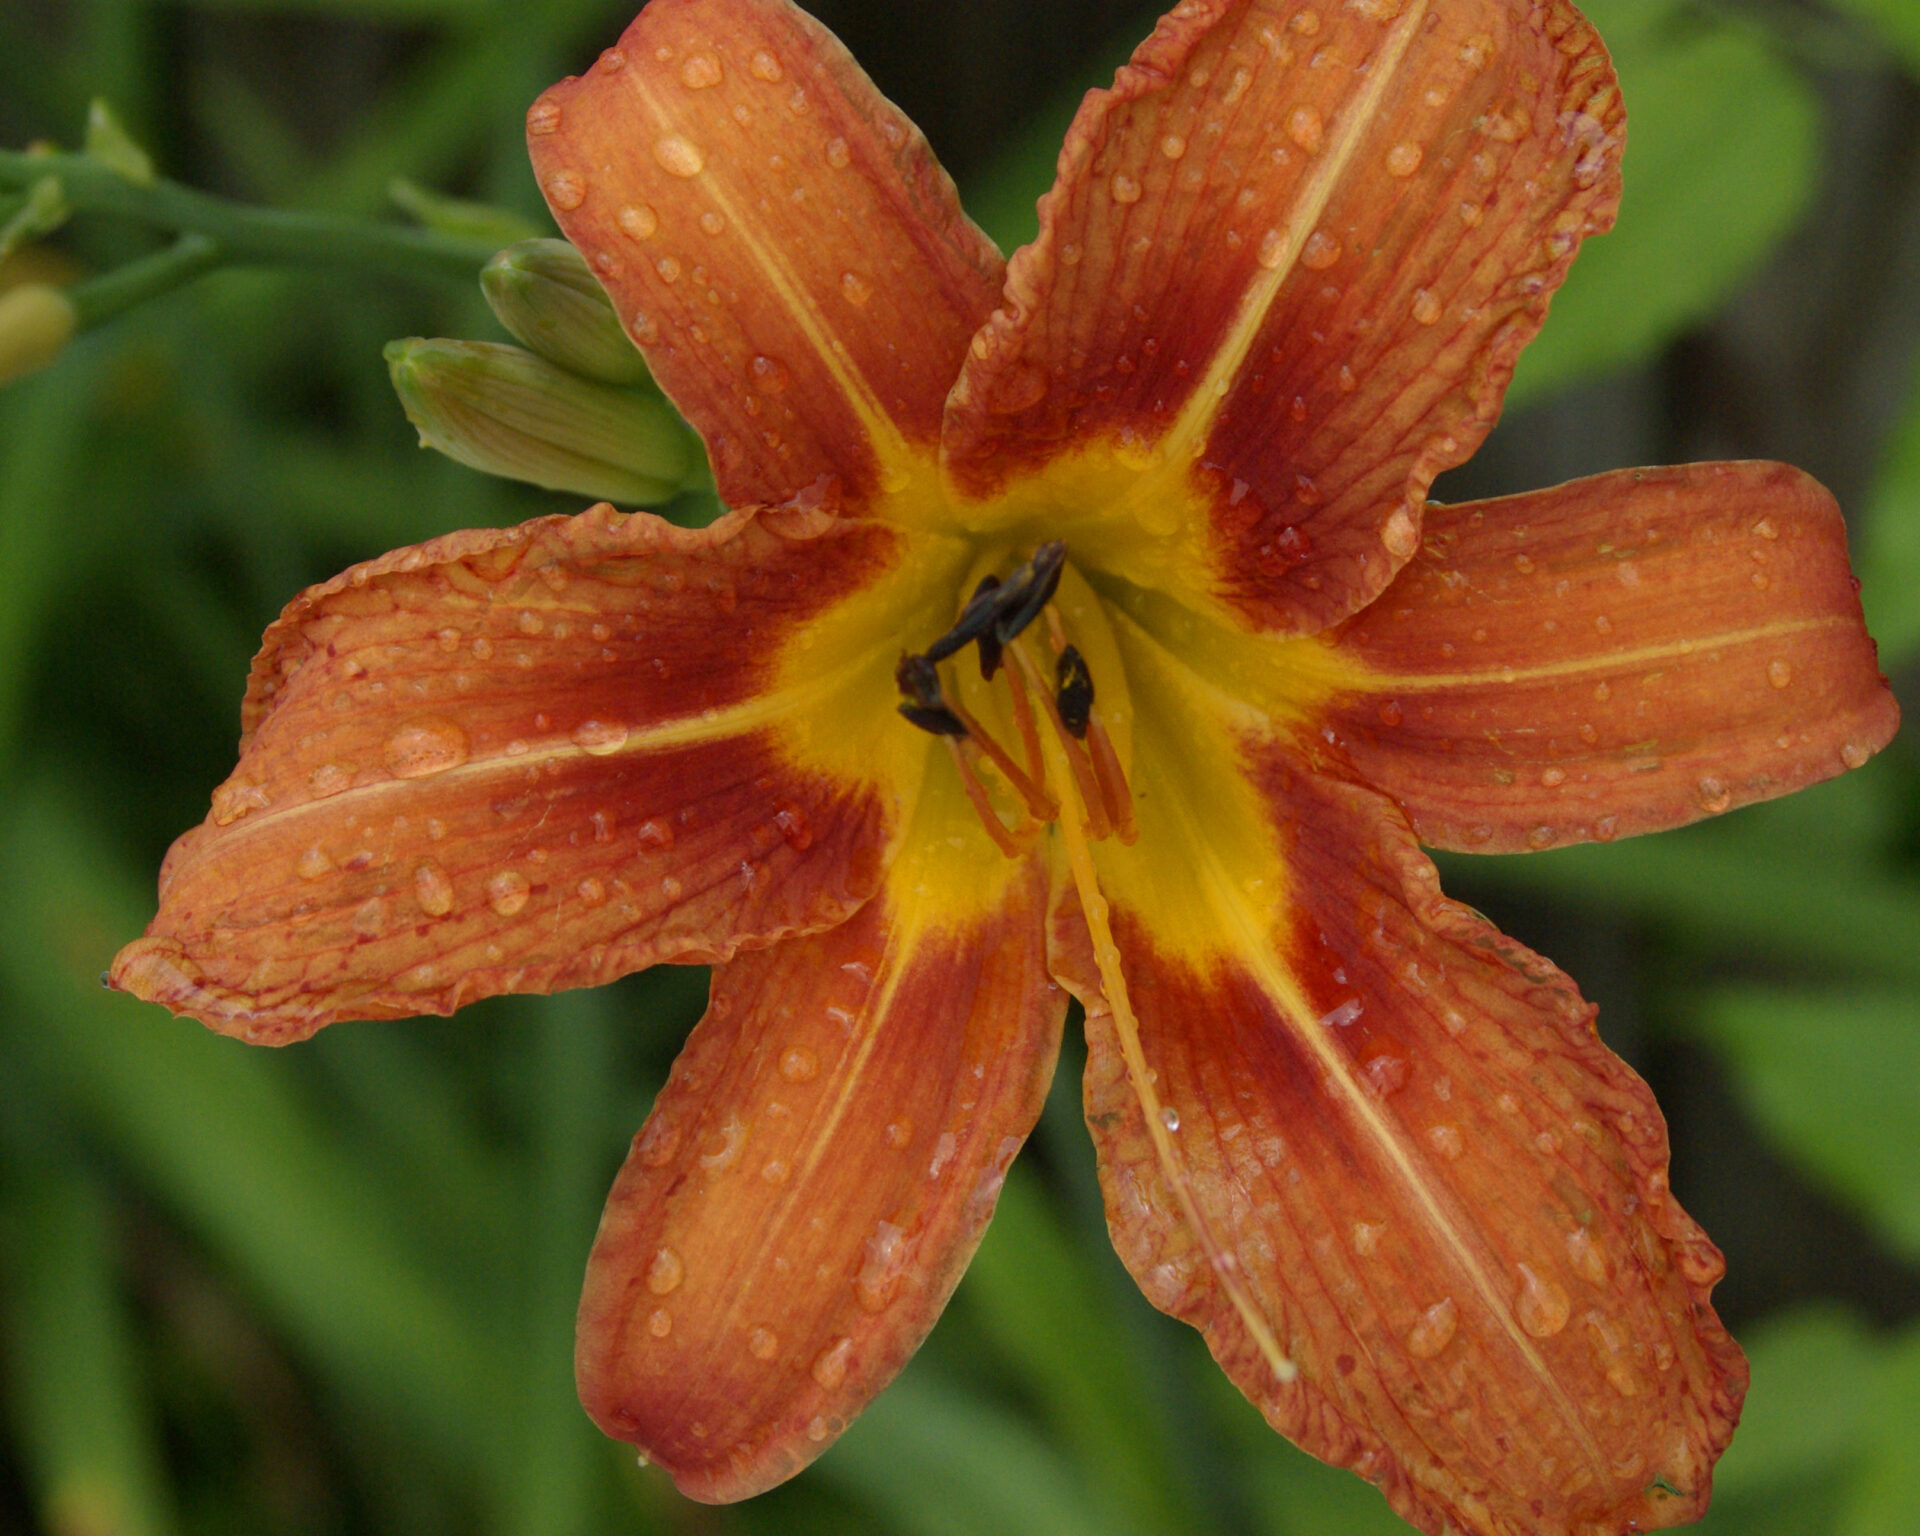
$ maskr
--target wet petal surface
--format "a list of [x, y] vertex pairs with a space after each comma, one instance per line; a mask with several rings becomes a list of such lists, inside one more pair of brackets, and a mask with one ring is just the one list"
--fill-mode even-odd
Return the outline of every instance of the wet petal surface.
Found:
[[707, 440], [723, 501], [775, 504], [832, 480], [836, 505], [857, 512], [908, 492], [939, 503], [931, 466], [944, 398], [973, 332], [993, 306], [1003, 269], [997, 249], [962, 214], [951, 183], [912, 124], [883, 98], [834, 36], [786, 0], [654, 0], [593, 68], [546, 91], [528, 113], [529, 149], [545, 196], [564, 232], [586, 255], [661, 385]]
[[708, 1014], [691, 1038], [615, 1186], [591, 1260], [580, 1318], [578, 1368], [583, 1401], [606, 1433], [635, 1442], [691, 1496], [716, 1502], [748, 1496], [788, 1477], [820, 1453], [909, 1358], [943, 1308], [989, 1218], [1009, 1163], [1039, 1114], [1056, 1056], [1066, 996], [1046, 979], [1042, 937], [1046, 879], [1038, 860], [1002, 861], [953, 787], [924, 801], [909, 846], [878, 896], [838, 929], [737, 959], [716, 973]]
[[1537, 328], [1581, 238], [1612, 223], [1623, 129], [1618, 91], [1599, 41], [1571, 7], [1394, 0], [1320, 7], [1266, 0], [1201, 0], [1175, 8], [1109, 91], [1091, 96], [1071, 131], [1038, 241], [1011, 261], [1005, 301], [975, 340], [950, 406], [945, 445], [950, 474], [984, 519], [1093, 513], [1109, 520], [1096, 559], [1115, 574], [1184, 592], [1198, 608], [1262, 630], [1309, 633], [1370, 600], [1418, 548], [1419, 510], [1433, 475], [1469, 456], [1492, 423], [1517, 353]]
[[1396, 798], [1425, 843], [1500, 853], [1657, 830], [1804, 787], [1861, 764], [1893, 736], [1899, 716], [1866, 633], [1848, 564], [1844, 522], [1830, 495], [1803, 473], [1777, 464], [1741, 463], [1618, 472], [1501, 500], [1430, 509], [1424, 550], [1378, 602], [1325, 638], [1335, 653], [1361, 668], [1353, 691], [1326, 711], [1330, 766], [1350, 769]]
[[[461, 534], [382, 557], [294, 600], [255, 661], [242, 757], [203, 825], [178, 840], [163, 870], [160, 914], [115, 963], [115, 984], [254, 1040], [283, 1043], [335, 1019], [449, 1011], [482, 995], [599, 983], [664, 958], [710, 958], [838, 921], [874, 889], [919, 782], [925, 751], [877, 711], [854, 709], [836, 742], [815, 735], [843, 697], [885, 696], [887, 666], [863, 637], [911, 625], [939, 551], [915, 553], [899, 534], [814, 513], [742, 513], [696, 533], [602, 509], [507, 530]], [[859, 612], [859, 638], [845, 642], [834, 621]]]

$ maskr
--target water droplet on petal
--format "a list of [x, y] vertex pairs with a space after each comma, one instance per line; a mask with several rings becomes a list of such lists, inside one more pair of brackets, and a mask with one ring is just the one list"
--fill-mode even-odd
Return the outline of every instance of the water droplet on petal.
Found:
[[1168, 1132], [1176, 1132], [1180, 1129], [1181, 1119], [1177, 1110], [1171, 1106], [1164, 1106], [1160, 1112], [1160, 1120]]
[[1417, 1359], [1432, 1359], [1443, 1351], [1457, 1330], [1458, 1318], [1457, 1306], [1450, 1296], [1424, 1309], [1407, 1336], [1407, 1351]]
[[636, 241], [649, 239], [658, 229], [658, 218], [654, 209], [647, 204], [621, 206], [616, 215], [616, 222], [624, 233]]
[[527, 134], [535, 136], [551, 135], [559, 128], [562, 116], [562, 108], [558, 102], [543, 96], [527, 112], [526, 123]]
[[666, 135], [656, 140], [653, 146], [653, 155], [656, 163], [670, 174], [682, 178], [690, 178], [697, 175], [704, 169], [705, 161], [704, 154], [698, 146], [678, 135]]
[[1395, 509], [1382, 527], [1381, 539], [1389, 554], [1400, 560], [1410, 559], [1419, 549], [1419, 525], [1415, 514], [1404, 504]]
[[1161, 153], [1169, 160], [1177, 160], [1183, 157], [1187, 148], [1187, 142], [1182, 136], [1169, 134], [1163, 137], [1160, 142]]
[[1844, 765], [1849, 769], [1856, 769], [1864, 765], [1872, 755], [1868, 748], [1858, 743], [1849, 742], [1841, 746], [1839, 754]]
[[1777, 659], [1769, 663], [1767, 673], [1771, 686], [1776, 689], [1784, 689], [1791, 685], [1793, 675], [1792, 668], [1786, 661]]
[[1516, 1269], [1521, 1279], [1521, 1290], [1514, 1304], [1514, 1313], [1522, 1328], [1533, 1337], [1544, 1338], [1556, 1335], [1565, 1327], [1570, 1316], [1571, 1304], [1566, 1291], [1551, 1279], [1543, 1279], [1525, 1264], [1518, 1264]]
[[779, 1066], [780, 1075], [789, 1082], [798, 1083], [809, 1081], [817, 1075], [819, 1068], [818, 1056], [811, 1048], [804, 1046], [794, 1046], [787, 1049], [782, 1055]]
[[325, 798], [342, 792], [351, 786], [355, 774], [350, 766], [336, 762], [327, 762], [316, 767], [309, 776], [309, 789], [316, 798]]
[[1320, 148], [1324, 135], [1324, 123], [1318, 110], [1311, 106], [1302, 106], [1294, 110], [1288, 118], [1286, 128], [1288, 136], [1298, 147], [1309, 152], [1315, 152]]
[[811, 1373], [818, 1384], [825, 1389], [833, 1390], [839, 1387], [845, 1380], [854, 1342], [849, 1338], [843, 1337], [823, 1351], [815, 1359], [811, 1368]]
[[722, 78], [722, 70], [719, 60], [710, 53], [701, 52], [692, 54], [682, 63], [679, 73], [681, 82], [686, 88], [694, 90], [704, 89], [718, 84]]
[[423, 778], [457, 767], [468, 759], [470, 748], [465, 731], [453, 721], [437, 717], [428, 717], [405, 726], [388, 738], [383, 748], [383, 758], [388, 769], [399, 779]]
[[495, 913], [503, 917], [514, 916], [524, 909], [530, 897], [531, 887], [526, 877], [515, 870], [507, 869], [497, 873], [488, 880], [486, 889], [489, 905]]
[[1438, 322], [1442, 314], [1442, 306], [1438, 298], [1428, 289], [1422, 288], [1415, 291], [1410, 311], [1413, 319], [1422, 326], [1429, 326]]
[[672, 1325], [671, 1314], [664, 1309], [655, 1309], [650, 1315], [648, 1321], [648, 1331], [653, 1338], [665, 1338], [671, 1333]]
[[845, 138], [836, 136], [825, 144], [824, 153], [827, 164], [836, 169], [845, 168], [850, 162], [851, 157], [849, 147]]
[[848, 270], [841, 275], [841, 288], [848, 301], [856, 307], [864, 307], [872, 297], [872, 287], [863, 277]]
[[1142, 188], [1138, 179], [1124, 172], [1114, 173], [1109, 185], [1110, 194], [1114, 202], [1125, 205], [1137, 203], [1142, 195]]
[[1278, 270], [1285, 262], [1287, 251], [1287, 242], [1283, 232], [1276, 228], [1270, 228], [1264, 232], [1259, 245], [1256, 258], [1262, 268], [1269, 271]]
[[1426, 1134], [1429, 1144], [1441, 1155], [1450, 1160], [1458, 1159], [1464, 1151], [1464, 1138], [1457, 1126], [1446, 1123], [1431, 1126]]
[[454, 903], [454, 890], [450, 879], [437, 860], [426, 859], [416, 868], [414, 874], [414, 887], [416, 899], [421, 909], [429, 916], [440, 917], [450, 912]]
[[774, 1332], [764, 1327], [755, 1327], [749, 1335], [748, 1344], [749, 1353], [755, 1358], [763, 1361], [772, 1359], [778, 1350], [778, 1337]]
[[322, 878], [335, 868], [333, 861], [317, 844], [305, 850], [296, 861], [296, 872], [300, 879], [310, 882]]
[[783, 69], [777, 56], [765, 49], [755, 51], [750, 60], [749, 69], [751, 74], [761, 81], [771, 83], [780, 81], [783, 77]]
[[670, 1247], [663, 1246], [658, 1248], [648, 1267], [645, 1278], [648, 1291], [657, 1296], [668, 1295], [680, 1286], [684, 1277], [684, 1265], [679, 1255]]
[[1726, 810], [1731, 802], [1731, 791], [1724, 781], [1711, 775], [1700, 778], [1696, 785], [1696, 793], [1700, 806], [1710, 814], [1717, 814]]
[[749, 376], [752, 387], [761, 394], [772, 396], [784, 392], [791, 381], [790, 371], [784, 363], [770, 356], [758, 355], [753, 358], [749, 367]]
[[1576, 1273], [1589, 1282], [1598, 1285], [1604, 1284], [1608, 1278], [1605, 1260], [1591, 1234], [1585, 1227], [1576, 1227], [1567, 1233], [1565, 1240], [1569, 1258]]
[[1392, 146], [1386, 157], [1386, 166], [1390, 174], [1399, 178], [1409, 177], [1419, 168], [1424, 154], [1418, 145], [1404, 141]]
[[571, 734], [572, 741], [589, 755], [602, 756], [618, 752], [628, 739], [629, 733], [627, 726], [620, 722], [589, 719], [580, 724]]
[[574, 170], [562, 169], [549, 176], [544, 183], [544, 189], [547, 199], [554, 207], [563, 211], [569, 211], [579, 208], [585, 200], [587, 189], [586, 179]]

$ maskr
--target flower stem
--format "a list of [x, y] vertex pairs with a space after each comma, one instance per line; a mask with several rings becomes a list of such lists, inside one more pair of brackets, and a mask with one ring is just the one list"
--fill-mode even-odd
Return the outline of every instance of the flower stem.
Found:
[[393, 276], [474, 282], [480, 267], [495, 253], [491, 244], [425, 230], [305, 212], [257, 207], [207, 194], [161, 178], [145, 185], [129, 180], [89, 154], [0, 151], [0, 190], [24, 189], [48, 177], [56, 178], [71, 210], [120, 216], [212, 242], [207, 264], [256, 264], [354, 267]]
[[91, 328], [147, 300], [176, 288], [222, 263], [222, 252], [214, 242], [200, 234], [185, 234], [165, 250], [124, 265], [98, 277], [72, 286], [66, 294], [76, 308], [80, 329]]

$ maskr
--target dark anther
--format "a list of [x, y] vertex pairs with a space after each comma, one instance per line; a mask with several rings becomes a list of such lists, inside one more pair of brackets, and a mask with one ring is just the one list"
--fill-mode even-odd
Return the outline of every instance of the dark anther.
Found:
[[1033, 622], [1056, 592], [1065, 560], [1065, 543], [1055, 540], [1039, 546], [1032, 558], [1002, 581], [990, 576], [983, 578], [952, 628], [930, 646], [924, 658], [933, 663], [942, 662], [976, 640], [980, 644], [982, 675], [991, 681], [1001, 662], [1001, 650]]
[[919, 728], [935, 735], [965, 737], [969, 732], [960, 720], [945, 704], [934, 662], [926, 655], [907, 654], [902, 656], [896, 668], [896, 683], [906, 700], [897, 706], [903, 717]]
[[1077, 739], [1084, 739], [1088, 729], [1094, 696], [1093, 683], [1086, 662], [1074, 646], [1068, 644], [1059, 656], [1056, 664], [1057, 706], [1063, 725]]
[[1066, 550], [1063, 541], [1054, 540], [1041, 545], [1027, 563], [1014, 571], [995, 592], [996, 614], [993, 629], [994, 636], [1003, 645], [1009, 643], [1036, 618], [1056, 593], [1064, 563]]

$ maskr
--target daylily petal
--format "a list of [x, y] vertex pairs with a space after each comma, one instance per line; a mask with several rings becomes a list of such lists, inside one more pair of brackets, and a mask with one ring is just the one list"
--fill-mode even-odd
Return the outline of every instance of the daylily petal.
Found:
[[1582, 237], [1609, 227], [1617, 200], [1623, 123], [1618, 91], [1601, 43], [1570, 6], [1502, 0], [1365, 0], [1317, 10], [1271, 0], [1192, 0], [1173, 9], [1108, 91], [1091, 94], [1070, 132], [1037, 242], [1012, 258], [1003, 306], [977, 336], [950, 404], [944, 447], [951, 476], [985, 520], [1095, 509], [1113, 524], [1087, 552], [1061, 527], [1075, 553], [1133, 581], [1186, 592], [1194, 605], [1262, 630], [1309, 633], [1366, 603], [1417, 549], [1421, 506], [1433, 476], [1471, 454], [1494, 420], [1517, 353], [1537, 329]]
[[1616, 472], [1529, 494], [1429, 510], [1424, 550], [1377, 603], [1323, 638], [1358, 674], [1320, 722], [1355, 772], [1399, 801], [1423, 842], [1499, 852], [1652, 831], [1800, 788], [1861, 764], [1896, 732], [1899, 710], [1878, 668], [1848, 566], [1844, 520], [1829, 494], [1802, 472], [1776, 464], [1734, 463]]
[[1066, 998], [1046, 977], [1042, 937], [1046, 880], [1038, 859], [1001, 860], [952, 783], [943, 794], [930, 787], [908, 847], [876, 897], [837, 930], [738, 958], [716, 973], [708, 1014], [690, 1039], [614, 1187], [589, 1266], [576, 1356], [582, 1401], [606, 1433], [638, 1443], [690, 1496], [716, 1502], [743, 1498], [786, 1478], [817, 1456], [911, 1356], [949, 1297], [989, 1218], [1009, 1162], [1037, 1118], [1055, 1062]]
[[528, 112], [529, 146], [538, 180], [563, 231], [586, 255], [661, 385], [707, 440], [721, 497], [730, 504], [779, 503], [828, 476], [838, 480], [837, 503], [854, 512], [916, 484], [937, 497], [932, 468], [944, 397], [973, 333], [996, 301], [1003, 266], [997, 249], [961, 212], [953, 187], [916, 128], [880, 94], [834, 36], [786, 0], [654, 0], [592, 69], [545, 92]]
[[[1077, 907], [1060, 906], [1053, 927], [1055, 972], [1089, 1007], [1088, 1104], [1116, 1246], [1152, 1302], [1201, 1328], [1219, 1362], [1276, 1427], [1313, 1453], [1380, 1483], [1396, 1510], [1425, 1530], [1606, 1536], [1696, 1517], [1737, 1414], [1746, 1369], [1707, 1302], [1721, 1257], [1667, 1192], [1665, 1128], [1648, 1089], [1597, 1041], [1589, 1008], [1565, 976], [1439, 893], [1433, 868], [1384, 796], [1317, 776], [1250, 718], [1231, 716], [1123, 621], [1135, 722], [1141, 827], [1135, 849], [1101, 848], [1099, 862], [1135, 1016], [1188, 1192], [1232, 1267], [1224, 1279], [1208, 1262], [1151, 1142]], [[1285, 1381], [1257, 1346], [1228, 1283], [1239, 1289], [1299, 1372]]]
[[148, 932], [115, 960], [114, 984], [251, 1040], [285, 1043], [338, 1018], [446, 1012], [483, 995], [595, 984], [663, 959], [707, 959], [837, 922], [873, 891], [925, 766], [924, 744], [864, 702], [891, 689], [891, 654], [871, 642], [919, 623], [927, 570], [950, 574], [951, 547], [817, 512], [739, 512], [700, 532], [603, 508], [505, 530], [457, 534], [369, 562], [296, 599], [271, 629], [253, 668], [240, 761], [204, 824], [177, 841], [161, 873], [161, 908]]

